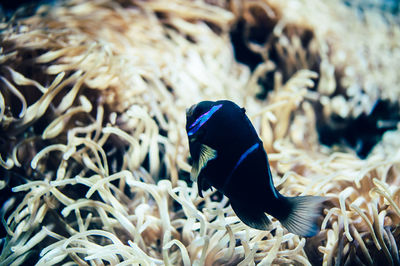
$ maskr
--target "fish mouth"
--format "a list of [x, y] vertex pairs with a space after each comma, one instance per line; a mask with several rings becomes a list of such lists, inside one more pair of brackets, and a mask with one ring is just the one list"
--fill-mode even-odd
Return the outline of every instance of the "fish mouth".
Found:
[[193, 112], [197, 105], [198, 104], [195, 104], [190, 107], [186, 109], [186, 116], [189, 117], [193, 115]]

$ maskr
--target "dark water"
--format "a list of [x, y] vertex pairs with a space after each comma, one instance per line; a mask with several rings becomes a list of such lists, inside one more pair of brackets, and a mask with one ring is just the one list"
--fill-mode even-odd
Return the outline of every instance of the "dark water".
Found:
[[398, 0], [382, 0], [378, 1], [370, 0], [361, 0], [363, 1], [357, 0], [359, 1], [351, 0], [343, 0], [344, 3], [348, 6], [356, 7], [361, 11], [368, 9], [379, 9], [383, 11], [388, 12], [395, 14], [399, 14], [400, 10], [400, 1]]
[[24, 17], [33, 15], [36, 11], [39, 6], [46, 4], [53, 4], [58, 1], [56, 0], [39, 0], [41, 1], [35, 0], [0, 0], [0, 21], [9, 20], [14, 16], [17, 17]]
[[321, 120], [317, 121], [317, 128], [320, 142], [325, 145], [331, 146], [334, 145], [345, 145], [355, 150], [355, 151], [360, 158], [366, 158], [375, 145], [381, 140], [384, 133], [389, 130], [395, 130], [400, 119], [399, 105], [383, 100], [379, 100], [370, 114], [363, 113], [357, 117], [353, 118], [352, 117], [344, 119], [337, 116], [330, 116], [329, 121]]

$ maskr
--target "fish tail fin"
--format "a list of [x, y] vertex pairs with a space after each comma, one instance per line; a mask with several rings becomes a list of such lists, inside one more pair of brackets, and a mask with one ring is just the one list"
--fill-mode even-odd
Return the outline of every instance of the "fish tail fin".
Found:
[[288, 215], [283, 218], [279, 219], [282, 225], [290, 232], [301, 236], [308, 237], [314, 236], [318, 233], [319, 229], [317, 224], [317, 220], [321, 213], [323, 202], [327, 199], [319, 196], [300, 196], [296, 197], [284, 197], [290, 207]]

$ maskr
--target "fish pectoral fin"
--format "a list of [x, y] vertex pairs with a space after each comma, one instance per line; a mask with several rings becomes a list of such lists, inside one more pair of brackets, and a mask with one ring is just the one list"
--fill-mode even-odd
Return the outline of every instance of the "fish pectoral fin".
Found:
[[193, 162], [191, 172], [191, 181], [194, 182], [196, 181], [197, 183], [197, 179], [199, 175], [200, 171], [199, 167], [199, 163], [197, 162]]
[[267, 216], [264, 211], [257, 209], [251, 208], [251, 206], [246, 206], [246, 205], [231, 201], [231, 206], [235, 213], [239, 218], [242, 222], [251, 227], [260, 230], [271, 230], [271, 222], [269, 218]]
[[201, 170], [205, 167], [208, 162], [209, 161], [217, 157], [217, 151], [208, 146], [204, 144], [201, 144], [200, 148], [200, 152], [198, 161], [194, 161], [191, 172], [191, 180], [196, 182]]

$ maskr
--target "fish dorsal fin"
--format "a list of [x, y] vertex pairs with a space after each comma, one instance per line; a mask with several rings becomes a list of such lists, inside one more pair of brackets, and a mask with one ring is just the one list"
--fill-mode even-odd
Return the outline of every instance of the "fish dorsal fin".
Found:
[[193, 164], [191, 172], [191, 180], [197, 182], [197, 179], [201, 170], [205, 167], [208, 162], [209, 161], [216, 158], [217, 154], [217, 151], [208, 146], [204, 144], [201, 144], [200, 149], [199, 159], [198, 161], [194, 161]]
[[235, 213], [242, 222], [247, 225], [253, 228], [260, 230], [271, 230], [271, 222], [269, 218], [267, 216], [264, 211], [254, 208], [251, 207], [253, 206], [249, 206], [233, 201], [231, 201], [231, 206]]

